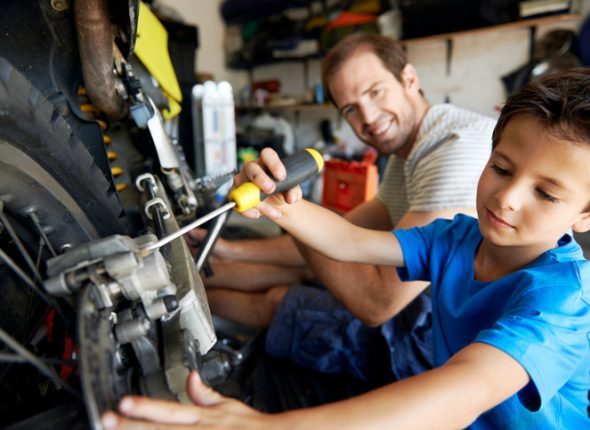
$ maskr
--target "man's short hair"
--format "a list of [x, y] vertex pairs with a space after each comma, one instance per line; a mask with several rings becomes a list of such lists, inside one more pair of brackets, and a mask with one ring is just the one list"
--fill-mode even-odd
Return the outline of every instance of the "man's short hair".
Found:
[[381, 61], [386, 69], [390, 71], [400, 83], [402, 80], [402, 72], [407, 63], [407, 57], [401, 44], [397, 41], [391, 38], [377, 34], [371, 33], [358, 32], [346, 37], [340, 41], [330, 50], [322, 61], [322, 78], [328, 99], [334, 102], [329, 90], [329, 83], [335, 74], [339, 72], [343, 64], [355, 54], [361, 51], [366, 51], [373, 52]]
[[560, 72], [532, 82], [508, 98], [502, 110], [492, 136], [492, 148], [497, 145], [506, 126], [513, 118], [524, 116], [538, 120], [539, 124], [545, 131], [562, 140], [568, 140], [573, 142], [590, 144], [590, 69], [581, 67]]

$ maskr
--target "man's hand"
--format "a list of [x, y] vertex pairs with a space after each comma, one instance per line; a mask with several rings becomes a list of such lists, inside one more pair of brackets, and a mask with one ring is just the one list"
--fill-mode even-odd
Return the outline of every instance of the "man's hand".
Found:
[[277, 428], [271, 415], [263, 414], [256, 411], [238, 400], [226, 398], [203, 384], [196, 372], [192, 372], [187, 381], [187, 386], [189, 395], [194, 404], [183, 404], [176, 402], [151, 399], [137, 396], [129, 396], [122, 399], [119, 405], [119, 414], [108, 412], [102, 416], [102, 424], [105, 430], [123, 430], [187, 429], [202, 428], [245, 428], [270, 429]]
[[[280, 181], [284, 180], [288, 176], [285, 167], [276, 152], [269, 148], [264, 148], [260, 154], [260, 158], [246, 164], [242, 170], [234, 178], [233, 186], [236, 187], [246, 182], [253, 182], [263, 193], [270, 194], [274, 192], [276, 185], [273, 180]], [[249, 218], [258, 218], [261, 214], [273, 219], [280, 217], [281, 211], [277, 208], [286, 203], [294, 203], [302, 198], [302, 193], [301, 188], [297, 186], [279, 195], [275, 195], [270, 197], [255, 208], [242, 212], [243, 215]]]

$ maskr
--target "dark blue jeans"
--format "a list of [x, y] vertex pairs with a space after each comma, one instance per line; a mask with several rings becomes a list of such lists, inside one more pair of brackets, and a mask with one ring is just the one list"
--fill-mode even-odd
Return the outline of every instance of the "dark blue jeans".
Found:
[[356, 318], [347, 310], [328, 292], [323, 288], [303, 286], [293, 286], [279, 306], [266, 338], [266, 349], [269, 354], [290, 359], [300, 366], [325, 373], [350, 373], [363, 380], [383, 380], [388, 383], [392, 376], [397, 380], [420, 373], [432, 368], [432, 336], [431, 299], [428, 293], [423, 293], [395, 317], [379, 327], [369, 327]]

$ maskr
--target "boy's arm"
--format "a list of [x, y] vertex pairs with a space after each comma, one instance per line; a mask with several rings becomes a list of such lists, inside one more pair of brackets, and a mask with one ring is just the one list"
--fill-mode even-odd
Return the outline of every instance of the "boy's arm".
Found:
[[333, 212], [318, 205], [302, 200], [292, 204], [285, 204], [281, 196], [272, 196], [267, 199], [266, 204], [271, 204], [280, 211], [280, 215], [272, 218], [275, 222], [297, 239], [328, 257], [342, 261], [400, 266], [405, 265], [400, 245], [396, 238], [391, 232], [371, 230], [356, 226]]
[[[516, 393], [529, 382], [529, 377], [524, 368], [510, 356], [497, 348], [483, 343], [473, 343], [462, 350], [453, 357], [443, 366], [368, 393], [360, 397], [335, 404], [333, 409], [320, 407], [311, 414], [296, 418], [295, 422], [302, 423], [301, 428], [320, 422], [330, 423], [330, 428], [338, 429], [355, 428], [380, 428], [444, 429], [465, 428], [484, 412], [492, 408]], [[326, 428], [320, 424], [317, 428]]]
[[516, 393], [530, 381], [528, 375], [522, 366], [510, 356], [497, 348], [481, 343], [473, 343], [462, 350], [441, 367], [347, 400], [308, 409], [302, 409], [275, 415], [266, 415], [249, 408], [237, 400], [225, 398], [202, 384], [194, 373], [189, 380], [189, 393], [196, 405], [189, 405], [135, 397], [132, 402], [123, 403], [123, 412], [134, 419], [109, 416], [110, 420], [118, 420], [119, 425], [107, 428], [133, 429], [174, 428], [172, 424], [183, 424], [190, 428], [202, 428], [287, 429], [291, 430], [315, 428], [322, 429], [381, 429], [385, 428], [440, 429], [465, 428], [480, 415]]

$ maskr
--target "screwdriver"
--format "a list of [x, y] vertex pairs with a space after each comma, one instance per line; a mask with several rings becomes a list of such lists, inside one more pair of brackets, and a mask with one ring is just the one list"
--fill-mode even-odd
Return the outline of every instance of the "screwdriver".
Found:
[[[144, 253], [148, 253], [165, 245], [195, 228], [220, 215], [223, 213], [235, 208], [236, 211], [240, 213], [257, 206], [260, 202], [270, 195], [262, 192], [253, 182], [247, 182], [234, 189], [229, 195], [230, 202], [223, 205], [204, 216], [197, 219], [169, 235], [152, 244], [149, 244], [140, 250]], [[281, 160], [286, 169], [287, 173], [285, 180], [279, 182], [275, 181], [276, 187], [272, 194], [280, 193], [288, 190], [300, 184], [315, 174], [321, 171], [323, 167], [323, 159], [320, 153], [316, 150], [312, 148], [306, 148]]]

